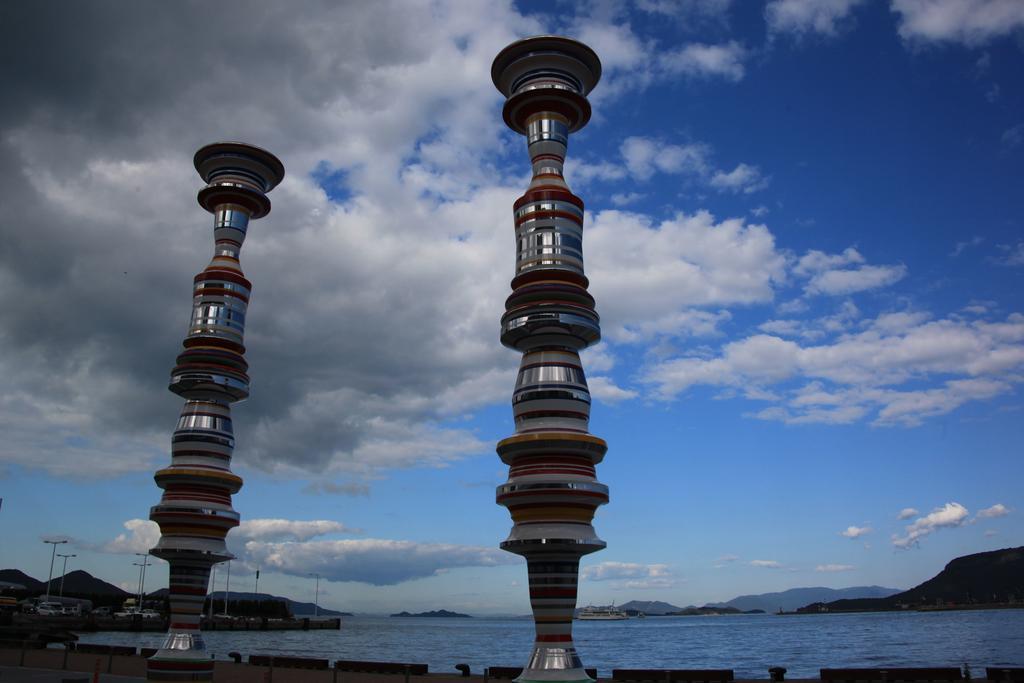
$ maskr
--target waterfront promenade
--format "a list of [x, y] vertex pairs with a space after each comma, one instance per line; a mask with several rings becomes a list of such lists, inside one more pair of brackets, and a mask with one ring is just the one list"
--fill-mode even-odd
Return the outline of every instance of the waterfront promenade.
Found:
[[[239, 657], [234, 661], [214, 661], [214, 682], [219, 683], [272, 683], [275, 679], [280, 683], [495, 683], [509, 681], [519, 673], [519, 669], [495, 667], [479, 672], [426, 673], [425, 665], [337, 661], [333, 666], [326, 660], [285, 657], [273, 662], [271, 657], [253, 656], [250, 663]], [[23, 682], [47, 683], [145, 682], [146, 659], [138, 654], [115, 654], [116, 648], [106, 653], [84, 652], [61, 648], [29, 649], [0, 647], [0, 683]], [[958, 667], [936, 668], [822, 669], [820, 679], [784, 679], [830, 683], [956, 682], [972, 680], [969, 672], [965, 679]], [[614, 670], [611, 678], [599, 678], [607, 683], [738, 683], [742, 681], [783, 681], [785, 670], [770, 670], [763, 679], [733, 679], [732, 670], [650, 669], [646, 670]], [[976, 672], [975, 679], [1012, 683], [1024, 681], [1024, 668], [993, 667]], [[380, 668], [378, 673], [351, 669], [351, 665], [372, 665]], [[320, 668], [303, 668], [320, 663]]]

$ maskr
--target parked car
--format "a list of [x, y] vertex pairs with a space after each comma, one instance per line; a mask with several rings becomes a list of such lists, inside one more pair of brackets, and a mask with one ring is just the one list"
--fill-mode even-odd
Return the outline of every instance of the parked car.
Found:
[[150, 609], [144, 609], [141, 613], [142, 619], [159, 619], [163, 617], [158, 611]]
[[112, 615], [112, 608], [108, 606], [103, 606], [92, 610], [91, 615], [99, 617], [108, 617]]
[[58, 616], [63, 615], [63, 607], [62, 603], [56, 602], [39, 602], [36, 607], [36, 613], [43, 616]]

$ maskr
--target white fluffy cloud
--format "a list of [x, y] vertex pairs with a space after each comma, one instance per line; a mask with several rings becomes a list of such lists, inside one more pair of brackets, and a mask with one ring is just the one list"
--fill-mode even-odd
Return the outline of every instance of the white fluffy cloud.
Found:
[[828, 35], [834, 35], [839, 27], [857, 5], [863, 4], [865, 0], [770, 0], [766, 6], [765, 13], [769, 31], [773, 33], [790, 33], [797, 34], [814, 33]]
[[771, 301], [775, 284], [785, 277], [785, 257], [776, 249], [773, 236], [765, 226], [745, 224], [742, 219], [729, 219], [717, 223], [711, 214], [703, 211], [691, 216], [684, 214], [656, 223], [645, 215], [608, 209], [592, 216], [588, 235], [588, 268], [592, 274], [592, 290], [599, 303], [604, 333], [611, 339], [625, 341], [645, 339], [658, 334], [712, 334], [720, 322], [729, 318], [729, 313], [693, 310], [698, 307]]
[[625, 139], [620, 147], [620, 154], [630, 175], [640, 180], [647, 180], [657, 171], [665, 173], [683, 173], [701, 175], [707, 172], [710, 148], [704, 144], [681, 145], [665, 144], [651, 138], [636, 136], [632, 136]]
[[1002, 134], [1000, 139], [1003, 149], [1010, 150], [1014, 149], [1024, 143], [1024, 123], [1020, 123], [1005, 130]]
[[638, 395], [636, 391], [623, 388], [615, 384], [613, 380], [605, 376], [598, 375], [588, 377], [588, 385], [591, 395], [603, 402], [608, 403], [615, 403], [634, 398]]
[[710, 179], [710, 186], [721, 191], [749, 194], [766, 188], [770, 182], [770, 178], [763, 176], [758, 168], [741, 162], [736, 168], [729, 172], [717, 171]]
[[676, 73], [699, 78], [722, 78], [733, 81], [741, 81], [745, 74], [744, 61], [747, 56], [747, 51], [735, 41], [717, 45], [694, 43], [686, 45], [676, 50], [660, 54], [660, 64], [668, 73]]
[[1007, 507], [1000, 503], [998, 503], [990, 507], [980, 510], [976, 515], [976, 519], [985, 519], [1001, 517], [1008, 515], [1010, 511]]
[[[593, 179], [610, 180], [619, 180], [626, 174], [639, 181], [647, 181], [656, 173], [682, 175], [721, 192], [749, 194], [765, 189], [772, 180], [763, 174], [758, 167], [745, 163], [740, 163], [731, 171], [716, 168], [711, 162], [712, 150], [708, 144], [694, 143], [682, 145], [668, 143], [651, 137], [631, 136], [623, 141], [619, 148], [623, 168], [606, 162], [575, 165], [570, 177], [578, 177], [586, 181]], [[756, 216], [765, 212], [754, 210]]]
[[593, 565], [588, 565], [581, 568], [581, 579], [591, 581], [614, 581], [621, 582], [623, 587], [635, 589], [658, 588], [666, 588], [677, 584], [678, 580], [667, 564], [644, 564], [609, 561]]
[[908, 507], [901, 510], [897, 517], [900, 520], [904, 520], [912, 518], [920, 514], [918, 509], [912, 507]]
[[663, 575], [667, 572], [667, 565], [661, 564], [654, 564], [648, 565], [636, 563], [630, 563], [607, 561], [592, 565], [584, 566], [581, 570], [581, 575], [585, 580], [596, 581], [615, 580], [629, 578], [638, 578]]
[[340, 522], [325, 520], [311, 520], [307, 521], [279, 519], [253, 519], [242, 521], [238, 528], [232, 531], [232, 536], [245, 540], [264, 541], [305, 541], [311, 538], [333, 533], [360, 533], [361, 530], [350, 528]]
[[855, 566], [847, 564], [822, 564], [816, 566], [815, 571], [825, 573], [831, 573], [851, 571], [855, 569]]
[[156, 546], [160, 536], [159, 526], [153, 521], [142, 519], [129, 519], [122, 524], [128, 533], [122, 533], [112, 540], [98, 547], [103, 552], [124, 554], [147, 553], [152, 548]]
[[852, 525], [840, 533], [840, 535], [851, 539], [855, 539], [865, 535], [872, 531], [872, 527], [859, 527]]
[[645, 12], [673, 17], [683, 16], [688, 18], [694, 16], [705, 16], [715, 18], [719, 18], [726, 14], [732, 4], [732, 0], [635, 0], [636, 7]]
[[[705, 385], [724, 387], [789, 387], [777, 404], [751, 414], [755, 418], [792, 423], [851, 423], [871, 416], [874, 424], [915, 426], [928, 417], [945, 414], [968, 402], [984, 400], [1009, 392], [1021, 376], [1016, 372], [1024, 365], [1024, 315], [1012, 314], [1003, 321], [928, 320], [920, 315], [879, 316], [872, 321], [862, 321], [863, 331], [842, 334], [829, 343], [807, 345], [761, 333], [723, 345], [719, 356], [691, 356], [668, 359], [651, 364], [641, 378], [662, 399], [671, 399], [692, 386]], [[929, 388], [899, 386], [933, 378], [939, 383]], [[793, 388], [791, 381], [805, 382]]]
[[903, 264], [888, 266], [862, 266], [858, 268], [839, 270], [830, 270], [813, 276], [804, 290], [811, 294], [846, 295], [871, 289], [887, 286], [899, 281], [905, 276], [907, 271]]
[[1003, 252], [1003, 256], [996, 262], [1006, 266], [1019, 266], [1024, 265], [1024, 239], [1015, 244], [999, 245], [1000, 250]]
[[780, 562], [772, 560], [764, 560], [756, 559], [749, 562], [750, 566], [760, 568], [766, 568], [773, 569], [780, 568], [783, 566]]
[[902, 279], [906, 274], [906, 267], [901, 264], [878, 266], [865, 264], [865, 258], [854, 248], [850, 247], [838, 254], [829, 254], [816, 250], [811, 250], [798, 259], [793, 269], [793, 275], [810, 278], [805, 287], [806, 294], [846, 295], [890, 285]]
[[[601, 87], [589, 97], [597, 104], [630, 91], [641, 90], [655, 83], [680, 77], [703, 80], [722, 79], [735, 82], [743, 79], [748, 51], [736, 41], [713, 44], [695, 42], [669, 47], [637, 35], [622, 12], [625, 6], [608, 3], [591, 6], [589, 15], [572, 17], [567, 27], [569, 34], [591, 46], [600, 56], [603, 66]], [[687, 7], [676, 8], [673, 14], [678, 18], [697, 3], [689, 3]], [[692, 12], [695, 17], [710, 17], [717, 12]], [[656, 11], [657, 3], [651, 3], [650, 9]]]
[[942, 528], [951, 528], [963, 525], [969, 514], [968, 510], [960, 504], [955, 502], [950, 502], [926, 515], [917, 519], [911, 524], [905, 527], [905, 533], [901, 536], [895, 533], [892, 537], [892, 544], [896, 547], [905, 549], [919, 544], [922, 538]]
[[892, 9], [898, 16], [898, 28], [900, 36], [906, 40], [916, 42], [960, 43], [972, 47], [986, 44], [997, 38], [1004, 37], [1024, 28], [1024, 4], [1017, 0], [892, 0]]

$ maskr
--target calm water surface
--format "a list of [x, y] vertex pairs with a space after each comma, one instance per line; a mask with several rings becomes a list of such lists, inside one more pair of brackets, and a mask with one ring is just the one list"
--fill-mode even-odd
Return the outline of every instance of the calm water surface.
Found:
[[[799, 615], [795, 616], [751, 615], [708, 617], [653, 617], [614, 622], [575, 622], [575, 642], [587, 667], [597, 667], [601, 676], [609, 676], [612, 668], [733, 668], [738, 678], [767, 678], [768, 666], [786, 666], [789, 678], [816, 678], [821, 667], [888, 666], [960, 666], [966, 662], [983, 679], [985, 666], [1024, 666], [1024, 610]], [[455, 619], [346, 617], [340, 631], [205, 632], [209, 652], [224, 660], [230, 650], [248, 654], [282, 654], [326, 658], [428, 663], [431, 672], [454, 672], [455, 663], [468, 663], [475, 674], [488, 666], [522, 666], [529, 655], [533, 636], [533, 622], [523, 619]], [[163, 639], [158, 633], [80, 633], [81, 642], [157, 647]]]

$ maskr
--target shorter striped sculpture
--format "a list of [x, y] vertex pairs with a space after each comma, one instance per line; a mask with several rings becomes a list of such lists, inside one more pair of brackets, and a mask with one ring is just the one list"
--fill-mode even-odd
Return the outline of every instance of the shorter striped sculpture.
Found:
[[159, 504], [151, 508], [150, 518], [160, 526], [161, 540], [150, 553], [169, 562], [170, 629], [163, 645], [147, 663], [148, 681], [212, 681], [213, 666], [200, 633], [200, 621], [212, 565], [232, 558], [225, 545], [226, 533], [239, 524], [239, 515], [232, 507], [231, 496], [241, 488], [243, 480], [229, 470], [234, 444], [230, 404], [249, 397], [249, 382], [243, 342], [245, 318], [252, 286], [240, 269], [239, 254], [250, 221], [267, 215], [272, 207], [266, 195], [285, 175], [281, 162], [269, 152], [246, 144], [226, 142], [203, 146], [194, 157], [195, 167], [207, 184], [198, 194], [199, 205], [214, 214], [214, 254], [211, 262], [194, 280], [193, 308], [189, 330], [171, 375], [169, 390], [186, 399], [172, 440], [172, 465], [155, 473], [155, 481], [164, 492]]

